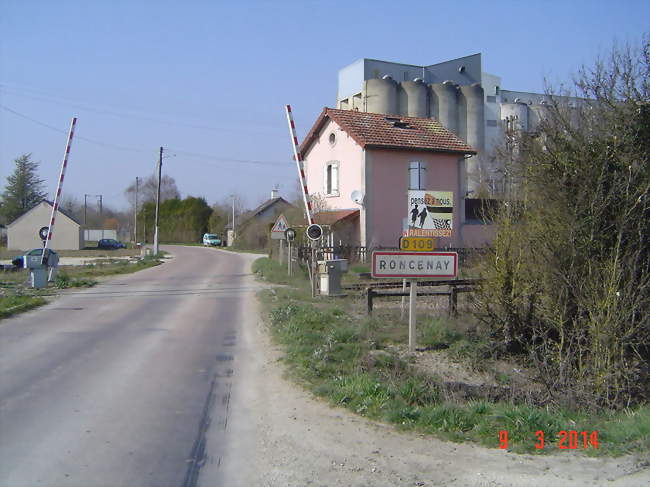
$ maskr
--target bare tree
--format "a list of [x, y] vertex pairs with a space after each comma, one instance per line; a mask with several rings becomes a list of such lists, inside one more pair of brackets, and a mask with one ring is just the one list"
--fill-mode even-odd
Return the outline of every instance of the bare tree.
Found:
[[569, 105], [566, 98], [552, 97], [545, 118], [536, 134], [512, 133], [507, 166], [508, 191], [495, 217], [498, 232], [482, 273], [486, 279], [481, 295], [479, 315], [490, 328], [496, 351], [525, 355], [532, 359], [547, 389], [550, 402], [589, 406], [625, 406], [648, 399], [648, 365], [650, 349], [650, 254], [647, 239], [650, 227], [650, 38], [645, 39], [640, 50], [616, 47], [608, 58], [598, 61], [594, 67], [581, 69], [575, 79], [574, 94], [580, 98]]
[[[152, 175], [139, 182], [138, 189], [138, 201], [139, 205], [146, 202], [155, 202], [157, 194], [157, 185], [158, 183], [156, 175]], [[161, 203], [169, 199], [180, 199], [180, 193], [178, 189], [174, 178], [168, 175], [163, 175], [161, 179], [161, 186], [160, 199]], [[133, 208], [135, 201], [136, 184], [134, 180], [126, 189], [124, 193], [131, 207]]]

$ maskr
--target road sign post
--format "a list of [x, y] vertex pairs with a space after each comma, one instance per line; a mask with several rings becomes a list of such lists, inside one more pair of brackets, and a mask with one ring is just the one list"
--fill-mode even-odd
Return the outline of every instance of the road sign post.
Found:
[[[400, 321], [403, 321], [404, 317], [405, 308], [406, 300], [406, 296], [402, 296], [401, 298], [400, 317]], [[407, 279], [403, 279], [402, 291], [405, 293], [407, 288]]]
[[416, 348], [416, 318], [417, 314], [416, 310], [417, 288], [417, 280], [410, 280], [409, 308], [409, 351], [413, 352]]
[[285, 238], [287, 242], [288, 246], [288, 276], [292, 276], [292, 252], [291, 243], [295, 238], [296, 234], [295, 230], [291, 228], [287, 228], [285, 231]]
[[401, 278], [410, 282], [409, 303], [409, 350], [414, 351], [416, 347], [416, 320], [417, 278], [448, 277], [456, 277], [458, 269], [458, 254], [454, 252], [411, 252], [380, 251], [372, 253], [372, 278]]

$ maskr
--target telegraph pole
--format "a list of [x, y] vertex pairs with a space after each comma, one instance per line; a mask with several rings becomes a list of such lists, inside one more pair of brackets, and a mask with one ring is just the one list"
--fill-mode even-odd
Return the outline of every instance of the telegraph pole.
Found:
[[139, 179], [140, 178], [136, 177], [135, 188], [135, 197], [134, 218], [134, 244], [137, 243], [137, 222], [138, 200], [138, 193]]
[[158, 164], [158, 182], [157, 187], [156, 210], [155, 219], [154, 242], [154, 255], [157, 255], [159, 252], [159, 211], [160, 197], [161, 177], [161, 173], [163, 153], [163, 147], [160, 147], [160, 150]]
[[235, 235], [235, 194], [231, 194], [232, 202], [232, 226], [231, 239], [226, 243], [230, 246], [234, 245]]
[[[103, 195], [97, 194], [84, 194], [84, 227], [86, 227], [84, 231], [84, 232], [88, 229], [87, 226], [87, 197], [90, 196], [95, 198], [99, 203], [99, 210], [100, 220], [101, 222], [102, 213], [102, 201]], [[103, 220], [101, 223], [102, 225], [102, 231], [103, 229]], [[103, 237], [103, 231], [102, 233], [102, 239]]]

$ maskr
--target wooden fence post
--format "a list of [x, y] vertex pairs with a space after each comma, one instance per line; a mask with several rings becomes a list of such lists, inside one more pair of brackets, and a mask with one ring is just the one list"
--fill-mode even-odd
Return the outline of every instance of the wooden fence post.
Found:
[[373, 302], [374, 292], [372, 288], [368, 287], [367, 290], [367, 314], [370, 315], [372, 314], [373, 306]]
[[455, 317], [457, 316], [457, 291], [455, 286], [451, 286], [451, 288], [449, 296], [449, 312], [450, 316]]

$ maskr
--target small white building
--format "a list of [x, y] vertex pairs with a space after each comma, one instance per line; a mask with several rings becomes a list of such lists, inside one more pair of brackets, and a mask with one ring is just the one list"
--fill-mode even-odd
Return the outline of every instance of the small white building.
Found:
[[[9, 224], [7, 228], [7, 248], [13, 250], [27, 250], [42, 247], [42, 241], [39, 236], [39, 229], [49, 225], [53, 206], [50, 202], [44, 200]], [[84, 248], [84, 240], [83, 227], [70, 216], [62, 212], [59, 207], [56, 216], [52, 239], [48, 246], [55, 250], [78, 250]]]

